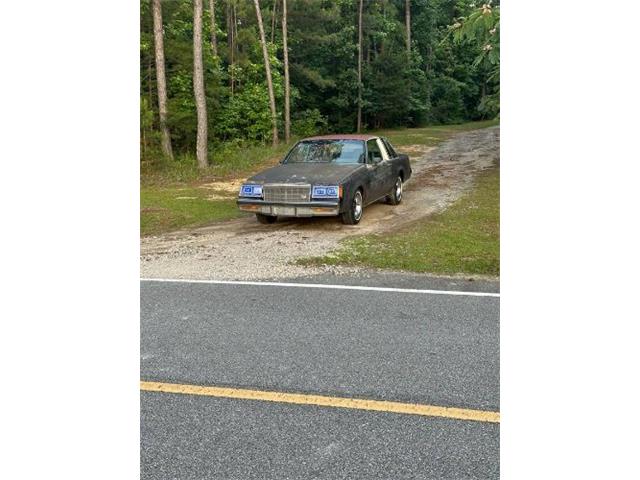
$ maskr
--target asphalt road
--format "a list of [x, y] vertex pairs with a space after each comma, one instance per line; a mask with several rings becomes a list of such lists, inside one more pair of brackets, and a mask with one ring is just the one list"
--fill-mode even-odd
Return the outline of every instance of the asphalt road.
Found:
[[[499, 411], [499, 298], [291, 287], [145, 282], [141, 282], [141, 379], [161, 382], [219, 386], [404, 402], [495, 411]], [[499, 424], [369, 411], [141, 391], [141, 455], [142, 479], [195, 478], [293, 478], [499, 478]], [[407, 275], [401, 288], [422, 288], [470, 290], [471, 281], [454, 288], [443, 280], [409, 280]], [[390, 278], [381, 277], [357, 282], [361, 285], [387, 285]], [[497, 283], [479, 282], [476, 291], [497, 291]]]

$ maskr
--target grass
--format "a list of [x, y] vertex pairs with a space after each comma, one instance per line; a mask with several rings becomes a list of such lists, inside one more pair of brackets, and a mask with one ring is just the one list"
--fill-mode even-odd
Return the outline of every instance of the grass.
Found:
[[178, 156], [174, 162], [162, 162], [158, 165], [142, 168], [140, 193], [141, 197], [141, 236], [152, 235], [188, 227], [195, 227], [246, 215], [237, 209], [235, 192], [223, 191], [215, 191], [209, 188], [203, 188], [203, 184], [212, 182], [246, 178], [255, 172], [273, 165], [286, 153], [292, 144], [282, 144], [277, 147], [254, 145], [244, 146], [240, 145], [226, 146], [212, 151], [211, 167], [201, 170], [197, 168], [195, 158], [187, 155]]
[[195, 187], [163, 186], [165, 187], [149, 187], [141, 188], [141, 235], [150, 235], [178, 229], [187, 226], [198, 226], [217, 221], [225, 220], [245, 215], [238, 210], [234, 198], [224, 199], [218, 198], [212, 199], [208, 197], [224, 193]]
[[[258, 145], [226, 144], [210, 149], [210, 167], [202, 170], [197, 168], [195, 158], [190, 155], [177, 155], [175, 160], [171, 162], [160, 159], [150, 163], [144, 163], [141, 168], [141, 235], [157, 234], [182, 228], [199, 226], [244, 215], [237, 210], [234, 192], [225, 192], [212, 198], [212, 189], [202, 188], [203, 184], [222, 181], [241, 180], [263, 169], [276, 164], [297, 140], [293, 139], [287, 144], [283, 143], [276, 147]], [[491, 120], [457, 125], [391, 129], [369, 132], [386, 136], [396, 146], [421, 144], [429, 146], [437, 145], [457, 132], [479, 129], [498, 124], [498, 121]]]
[[484, 128], [500, 124], [498, 119], [482, 121], [471, 122], [455, 125], [434, 126], [418, 128], [404, 128], [381, 130], [372, 133], [387, 137], [391, 144], [398, 147], [417, 144], [429, 146], [434, 146], [444, 141], [456, 133]]
[[339, 249], [326, 256], [303, 259], [298, 262], [304, 265], [355, 265], [377, 268], [439, 274], [477, 274], [495, 276], [499, 276], [499, 167], [494, 167], [479, 176], [474, 190], [443, 212], [424, 220], [420, 220], [391, 235], [371, 235], [345, 240]]

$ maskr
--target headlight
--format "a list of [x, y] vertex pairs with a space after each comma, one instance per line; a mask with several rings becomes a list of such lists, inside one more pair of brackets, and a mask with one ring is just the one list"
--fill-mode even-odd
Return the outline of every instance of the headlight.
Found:
[[262, 197], [262, 185], [248, 184], [243, 184], [240, 190], [239, 197]]
[[340, 188], [336, 185], [330, 185], [328, 186], [314, 186], [312, 192], [312, 198], [323, 199], [339, 199], [339, 192]]

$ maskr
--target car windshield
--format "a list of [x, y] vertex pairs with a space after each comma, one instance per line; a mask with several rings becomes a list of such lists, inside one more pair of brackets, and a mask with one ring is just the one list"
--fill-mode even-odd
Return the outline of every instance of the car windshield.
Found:
[[328, 163], [351, 164], [364, 163], [364, 142], [359, 140], [326, 140], [304, 140], [295, 145], [284, 160], [284, 163]]

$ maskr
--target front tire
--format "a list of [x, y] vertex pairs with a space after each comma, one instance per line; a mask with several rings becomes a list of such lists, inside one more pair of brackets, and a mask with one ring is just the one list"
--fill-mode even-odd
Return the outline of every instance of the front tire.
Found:
[[277, 220], [277, 216], [266, 215], [258, 213], [256, 213], [256, 216], [259, 223], [264, 224], [272, 224], [276, 222]]
[[357, 190], [352, 200], [348, 210], [343, 213], [341, 218], [343, 223], [349, 225], [355, 225], [359, 223], [362, 217], [363, 210], [364, 206], [362, 192], [361, 190]]
[[398, 205], [402, 201], [403, 193], [403, 184], [402, 177], [398, 176], [390, 193], [387, 197], [388, 203], [392, 205]]

